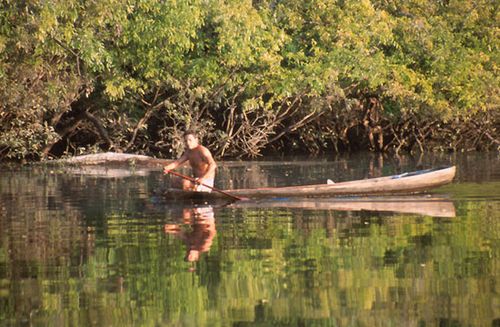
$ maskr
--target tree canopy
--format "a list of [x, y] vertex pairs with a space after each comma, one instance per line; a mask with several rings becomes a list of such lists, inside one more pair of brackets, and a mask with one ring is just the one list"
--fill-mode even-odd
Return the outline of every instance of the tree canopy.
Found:
[[0, 158], [36, 159], [108, 149], [166, 156], [178, 154], [180, 131], [188, 127], [198, 129], [217, 156], [259, 155], [265, 149], [292, 149], [315, 152], [330, 148], [337, 150], [367, 148], [384, 151], [391, 149], [490, 149], [499, 146], [499, 53], [498, 2], [489, 0], [434, 1], [428, 0], [366, 0], [258, 1], [188, 0], [167, 1], [149, 0], [79, 0], [18, 1], [2, 0], [0, 7]]

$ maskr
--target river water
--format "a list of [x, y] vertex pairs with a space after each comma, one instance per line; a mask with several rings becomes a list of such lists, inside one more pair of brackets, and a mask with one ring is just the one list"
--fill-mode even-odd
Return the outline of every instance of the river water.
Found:
[[2, 168], [0, 178], [0, 325], [12, 326], [379, 326], [500, 326], [500, 157], [498, 153], [480, 153], [397, 158], [364, 154], [327, 158], [274, 158], [248, 162], [220, 162], [215, 186], [226, 188], [295, 185], [368, 178], [439, 166], [457, 165], [457, 175], [453, 183], [435, 190], [428, 195], [406, 199], [367, 201], [354, 198], [269, 202], [247, 206], [216, 204], [191, 204], [169, 201], [157, 193], [170, 182], [159, 170], [144, 170], [134, 166], [122, 168], [28, 167]]

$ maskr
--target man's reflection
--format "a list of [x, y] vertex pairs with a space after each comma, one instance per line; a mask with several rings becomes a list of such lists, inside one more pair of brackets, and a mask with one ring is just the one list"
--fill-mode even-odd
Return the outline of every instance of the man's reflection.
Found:
[[181, 229], [181, 224], [165, 224], [164, 229], [165, 233], [172, 234], [185, 242], [187, 249], [185, 260], [191, 262], [198, 261], [201, 253], [209, 251], [216, 233], [214, 213], [212, 206], [205, 206], [203, 207], [187, 208], [183, 209], [182, 220], [182, 224], [191, 226], [191, 230]]

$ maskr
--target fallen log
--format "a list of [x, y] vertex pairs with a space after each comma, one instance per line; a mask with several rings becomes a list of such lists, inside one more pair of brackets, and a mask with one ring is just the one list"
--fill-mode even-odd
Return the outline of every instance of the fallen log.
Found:
[[109, 152], [105, 153], [91, 154], [55, 160], [41, 162], [41, 164], [51, 167], [53, 166], [57, 167], [54, 171], [64, 171], [64, 173], [72, 175], [82, 175], [98, 177], [120, 178], [132, 176], [146, 176], [152, 171], [162, 170], [163, 167], [172, 161], [143, 155]]
[[46, 164], [59, 164], [82, 165], [119, 165], [124, 164], [131, 165], [129, 164], [144, 166], [161, 166], [166, 165], [172, 161], [170, 160], [160, 159], [151, 157], [149, 156], [132, 154], [109, 152], [104, 153], [91, 154], [56, 160], [48, 161], [43, 162]]

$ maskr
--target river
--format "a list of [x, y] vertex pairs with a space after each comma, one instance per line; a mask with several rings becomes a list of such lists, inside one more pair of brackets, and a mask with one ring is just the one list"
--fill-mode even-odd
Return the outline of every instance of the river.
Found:
[[227, 188], [295, 185], [368, 178], [439, 166], [457, 165], [457, 175], [454, 182], [413, 200], [376, 201], [364, 207], [351, 198], [324, 200], [309, 206], [199, 204], [195, 206], [165, 200], [159, 193], [170, 181], [158, 170], [143, 170], [138, 167], [85, 169], [61, 166], [49, 167], [35, 165], [4, 168], [0, 171], [0, 324], [11, 326], [377, 326], [500, 326], [500, 157], [498, 153], [479, 153], [424, 155], [420, 158], [384, 156], [365, 154], [315, 158], [267, 158], [249, 161], [219, 163], [216, 187]]

